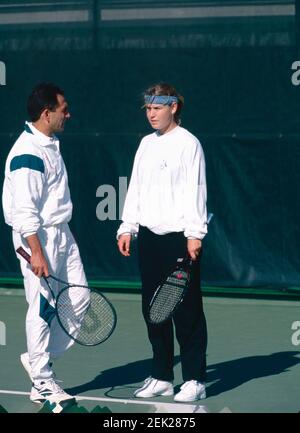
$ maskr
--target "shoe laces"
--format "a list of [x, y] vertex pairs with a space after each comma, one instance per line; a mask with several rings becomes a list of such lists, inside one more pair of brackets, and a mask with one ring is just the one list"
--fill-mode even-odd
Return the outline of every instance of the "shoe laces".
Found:
[[144, 385], [148, 384], [149, 383], [153, 380], [152, 376], [150, 376], [144, 380]]
[[[58, 382], [58, 380], [53, 378], [49, 378], [51, 379], [46, 380], [41, 383], [41, 387], [42, 389], [50, 387], [48, 388], [52, 389], [50, 390], [56, 393], [65, 394], [65, 391], [61, 388], [57, 382]], [[61, 380], [60, 382], [62, 382]]]
[[191, 381], [186, 381], [180, 388], [180, 389], [184, 389], [192, 384], [195, 386], [201, 386], [202, 384], [196, 380], [189, 380]]

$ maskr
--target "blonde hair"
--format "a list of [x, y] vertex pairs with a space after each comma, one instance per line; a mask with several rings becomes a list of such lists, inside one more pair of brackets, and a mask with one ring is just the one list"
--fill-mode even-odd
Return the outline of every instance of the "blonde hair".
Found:
[[151, 86], [144, 92], [144, 97], [147, 96], [176, 96], [178, 99], [177, 105], [177, 109], [175, 114], [174, 117], [175, 122], [179, 125], [181, 124], [180, 114], [184, 104], [184, 97], [178, 93], [176, 89], [174, 87], [167, 83], [161, 82], [163, 83], [158, 83]]

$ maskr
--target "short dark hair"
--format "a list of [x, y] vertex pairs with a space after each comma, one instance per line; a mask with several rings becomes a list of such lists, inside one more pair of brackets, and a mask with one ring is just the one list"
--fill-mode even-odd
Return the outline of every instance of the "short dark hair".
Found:
[[149, 95], [154, 95], [158, 96], [161, 95], [170, 96], [174, 96], [178, 97], [177, 110], [174, 116], [174, 119], [177, 124], [181, 124], [180, 116], [184, 103], [184, 99], [182, 95], [181, 96], [173, 86], [169, 84], [164, 82], [160, 82], [151, 86], [144, 92], [144, 96]]
[[37, 85], [32, 91], [28, 98], [27, 105], [27, 111], [32, 122], [37, 121], [40, 117], [42, 112], [47, 109], [54, 111], [58, 105], [57, 94], [64, 95], [63, 90], [59, 88], [59, 87], [52, 83], [43, 82]]

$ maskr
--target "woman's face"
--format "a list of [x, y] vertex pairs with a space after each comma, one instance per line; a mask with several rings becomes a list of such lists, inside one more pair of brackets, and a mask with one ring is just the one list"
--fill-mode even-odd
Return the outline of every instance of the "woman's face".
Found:
[[154, 129], [159, 130], [161, 134], [165, 133], [172, 129], [177, 125], [174, 119], [174, 115], [177, 109], [177, 103], [173, 103], [172, 105], [152, 104], [146, 104], [146, 112], [147, 118], [150, 124]]

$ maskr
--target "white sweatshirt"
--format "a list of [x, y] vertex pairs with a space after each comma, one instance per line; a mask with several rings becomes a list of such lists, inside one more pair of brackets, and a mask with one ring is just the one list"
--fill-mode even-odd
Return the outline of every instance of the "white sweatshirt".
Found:
[[130, 233], [137, 236], [139, 225], [145, 226], [158, 235], [183, 231], [186, 237], [191, 238], [203, 239], [207, 232], [206, 185], [205, 160], [202, 148], [197, 138], [184, 128], [177, 126], [168, 133], [161, 135], [157, 132], [148, 135], [143, 138], [137, 151], [134, 162], [132, 174], [124, 206], [122, 217], [123, 222], [117, 233], [117, 237], [124, 233]]
[[59, 148], [59, 141], [55, 136], [48, 137], [39, 131], [30, 123], [26, 122], [25, 129], [13, 146], [7, 158], [5, 170], [5, 178], [3, 188], [2, 200], [5, 222], [24, 237], [37, 233], [39, 227], [46, 227], [69, 222], [72, 215], [72, 204], [69, 190], [67, 172]]

